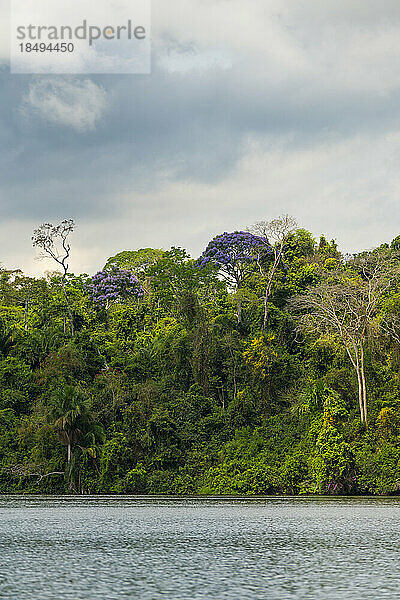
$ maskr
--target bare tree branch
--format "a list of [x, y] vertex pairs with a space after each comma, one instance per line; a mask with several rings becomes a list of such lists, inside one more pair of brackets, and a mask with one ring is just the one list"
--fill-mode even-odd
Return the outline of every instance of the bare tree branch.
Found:
[[267, 278], [266, 288], [263, 300], [264, 306], [263, 331], [267, 328], [268, 314], [268, 302], [271, 294], [274, 278], [277, 270], [284, 258], [285, 244], [289, 236], [297, 229], [298, 225], [294, 218], [286, 214], [272, 221], [262, 221], [258, 222], [251, 228], [251, 232], [265, 239], [271, 246], [273, 250], [273, 262], [266, 272], [259, 259], [257, 264], [261, 275]]
[[33, 246], [42, 249], [40, 258], [44, 258], [47, 256], [53, 259], [62, 269], [61, 283], [65, 300], [67, 305], [67, 309], [70, 322], [71, 336], [74, 336], [74, 330], [73, 317], [65, 284], [69, 268], [68, 260], [69, 260], [71, 249], [68, 239], [69, 235], [74, 231], [75, 224], [73, 219], [63, 221], [58, 225], [55, 226], [50, 223], [43, 224], [34, 231], [32, 238]]
[[[345, 269], [331, 273], [326, 273], [323, 282], [310, 289], [306, 294], [293, 298], [290, 303], [291, 307], [299, 316], [300, 329], [321, 334], [326, 333], [336, 336], [341, 342], [356, 373], [359, 387], [359, 400], [361, 420], [367, 424], [367, 387], [365, 371], [365, 344], [369, 336], [374, 335], [374, 322], [380, 310], [382, 301], [391, 285], [400, 278], [400, 264], [397, 254], [380, 250], [358, 257], [348, 262]], [[388, 331], [394, 334], [394, 323], [386, 325]], [[396, 336], [400, 342], [400, 332]]]

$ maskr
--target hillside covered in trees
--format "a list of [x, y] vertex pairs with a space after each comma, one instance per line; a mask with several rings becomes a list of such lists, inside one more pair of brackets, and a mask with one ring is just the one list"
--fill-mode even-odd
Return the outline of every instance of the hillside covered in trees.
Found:
[[400, 239], [354, 256], [342, 256], [333, 240], [316, 239], [287, 216], [243, 230], [214, 237], [201, 256], [193, 259], [182, 248], [128, 250], [108, 259], [103, 269], [92, 277], [70, 273], [68, 264], [73, 248], [73, 221], [41, 226], [33, 233], [33, 245], [49, 259], [43, 269], [55, 269], [42, 278], [31, 278], [4, 265], [0, 272], [0, 493], [159, 494], [394, 494], [400, 491]]

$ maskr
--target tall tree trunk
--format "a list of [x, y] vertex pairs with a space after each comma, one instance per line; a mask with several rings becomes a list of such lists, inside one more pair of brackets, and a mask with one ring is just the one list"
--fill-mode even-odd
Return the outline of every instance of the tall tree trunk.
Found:
[[275, 252], [274, 263], [271, 270], [266, 288], [264, 300], [264, 314], [262, 331], [265, 331], [267, 327], [268, 315], [268, 302], [271, 292], [273, 280], [281, 258], [281, 251], [278, 253]]
[[221, 403], [223, 410], [225, 410], [225, 399], [223, 385], [222, 385], [220, 389], [218, 386], [217, 390], [219, 399]]
[[66, 302], [67, 306], [67, 310], [70, 322], [71, 336], [72, 337], [74, 336], [74, 332], [73, 317], [68, 297], [66, 291], [64, 277], [62, 277], [61, 280], [63, 292]]
[[360, 412], [360, 416], [361, 422], [366, 423], [366, 416], [364, 408], [364, 389], [363, 382], [360, 365], [360, 360], [358, 346], [353, 342], [352, 348], [354, 353], [354, 357], [351, 351], [351, 347], [345, 345], [346, 351], [353, 366], [356, 372], [358, 383], [358, 396]]
[[236, 369], [236, 363], [235, 359], [234, 354], [231, 347], [229, 347], [229, 351], [231, 356], [233, 368], [233, 374], [234, 392], [234, 396], [236, 399], [237, 393], [237, 388]]
[[268, 282], [265, 293], [264, 302], [264, 315], [263, 322], [262, 331], [265, 331], [267, 327], [268, 317], [268, 302], [271, 290], [272, 285], [272, 281], [276, 268], [276, 263], [275, 263]]
[[237, 301], [237, 319], [239, 325], [241, 323], [242, 313], [242, 299], [240, 295], [239, 294]]
[[364, 349], [362, 344], [361, 343], [360, 358], [360, 368], [363, 390], [363, 398], [364, 418], [364, 422], [368, 427], [367, 399], [367, 390], [365, 373], [364, 362]]
[[264, 302], [264, 315], [263, 322], [262, 331], [265, 331], [267, 327], [268, 315], [268, 298], [269, 294], [270, 293], [266, 292]]
[[68, 465], [70, 464], [71, 460], [71, 443], [72, 442], [68, 441], [67, 452], [67, 459]]
[[358, 387], [358, 395], [360, 412], [361, 422], [365, 422], [364, 406], [363, 401], [363, 387], [361, 375], [359, 369], [357, 369]]

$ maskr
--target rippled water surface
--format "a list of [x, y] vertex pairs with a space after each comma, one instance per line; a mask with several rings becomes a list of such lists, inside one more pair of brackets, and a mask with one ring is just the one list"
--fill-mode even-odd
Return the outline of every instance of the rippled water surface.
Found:
[[400, 499], [250, 499], [98, 498], [35, 498], [2, 496], [0, 500], [0, 597], [9, 600], [114, 600], [128, 598], [146, 600], [171, 599], [237, 600], [334, 599], [400, 599]]

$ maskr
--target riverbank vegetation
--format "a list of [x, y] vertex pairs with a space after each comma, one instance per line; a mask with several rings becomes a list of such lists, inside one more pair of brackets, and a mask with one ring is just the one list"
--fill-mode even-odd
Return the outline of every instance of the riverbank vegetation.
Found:
[[71, 274], [69, 266], [74, 221], [42, 225], [34, 232], [33, 243], [54, 264], [43, 278], [32, 278], [3, 266], [0, 272], [0, 493], [189, 494], [399, 494], [400, 488], [400, 238], [354, 256], [342, 256], [333, 240], [317, 239], [287, 216], [243, 230], [216, 236], [196, 261], [183, 248], [126, 250], [108, 259], [103, 269], [93, 276]]

